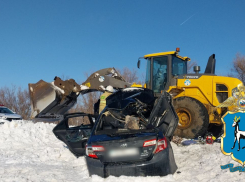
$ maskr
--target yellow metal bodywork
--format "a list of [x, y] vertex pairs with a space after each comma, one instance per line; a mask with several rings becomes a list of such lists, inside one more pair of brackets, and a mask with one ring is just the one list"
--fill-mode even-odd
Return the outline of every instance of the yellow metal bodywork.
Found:
[[[211, 123], [222, 124], [221, 119], [222, 113], [222, 109], [220, 108], [215, 108], [220, 104], [217, 98], [216, 93], [221, 92], [216, 90], [216, 84], [221, 84], [225, 85], [228, 89], [228, 96], [229, 98], [232, 94], [232, 89], [234, 89], [238, 84], [242, 84], [242, 83], [239, 79], [235, 78], [219, 76], [209, 75], [202, 75], [200, 74], [199, 78], [195, 79], [187, 78], [187, 76], [181, 79], [179, 77], [177, 80], [177, 85], [173, 85], [168, 88], [170, 89], [166, 91], [169, 92], [173, 95], [173, 99], [175, 99], [179, 97], [191, 97], [199, 101], [204, 104], [204, 105], [207, 109], [209, 116], [209, 122]], [[169, 51], [171, 52], [164, 52], [149, 54], [144, 56], [144, 58], [157, 57], [159, 56], [174, 55], [184, 61], [190, 61], [190, 58], [178, 55], [178, 52], [174, 51]], [[187, 86], [185, 83], [186, 79], [190, 80], [191, 84]], [[232, 107], [228, 107], [228, 110], [232, 110]], [[145, 83], [144, 88], [146, 88], [146, 84]]]
[[144, 56], [144, 58], [155, 57], [169, 55], [177, 55], [175, 56], [185, 61], [190, 61], [190, 58], [186, 57], [183, 57], [177, 54], [179, 53], [175, 51], [171, 51], [169, 52], [164, 52], [149, 54]]
[[[228, 89], [228, 97], [232, 96], [232, 89], [233, 89], [238, 86], [237, 85], [242, 83], [239, 79], [235, 78], [219, 76], [203, 75], [201, 76], [197, 79], [191, 79], [187, 78], [179, 79], [177, 81], [177, 85], [175, 86], [171, 86], [167, 92], [174, 93], [178, 92], [178, 93], [174, 95], [173, 99], [180, 97], [191, 97], [199, 101], [204, 104], [208, 111], [210, 124], [211, 123], [221, 124], [221, 117], [222, 109], [220, 108], [214, 108], [220, 104], [217, 98], [216, 93], [221, 92], [216, 90], [216, 84], [221, 84], [225, 85]], [[191, 84], [187, 86], [185, 83], [186, 80], [190, 80]], [[233, 108], [229, 107], [228, 109], [229, 111]]]
[[130, 86], [133, 87], [142, 87], [142, 85], [140, 84], [136, 84], [135, 82]]
[[171, 51], [170, 52], [166, 52], [154, 53], [143, 56], [145, 57], [143, 58], [154, 57], [167, 55], [176, 54], [176, 51]]

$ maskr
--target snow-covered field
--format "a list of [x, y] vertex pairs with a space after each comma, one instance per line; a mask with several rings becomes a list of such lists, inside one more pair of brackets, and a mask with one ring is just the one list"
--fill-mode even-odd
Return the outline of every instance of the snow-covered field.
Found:
[[118, 178], [112, 176], [105, 179], [95, 176], [89, 177], [84, 158], [77, 158], [71, 154], [64, 144], [55, 138], [52, 132], [52, 128], [56, 125], [52, 124], [38, 123], [34, 124], [30, 121], [17, 121], [13, 122], [8, 122], [0, 126], [0, 181], [17, 181], [15, 182], [28, 181], [80, 181], [88, 182], [93, 181], [112, 181], [110, 182], [131, 181], [143, 182], [150, 181], [194, 181], [244, 181], [245, 175], [244, 173], [237, 172], [231, 173], [228, 169], [224, 170], [220, 170], [220, 165], [224, 165], [228, 163], [232, 163], [238, 166], [238, 163], [232, 160], [230, 156], [226, 156], [221, 153], [220, 144], [216, 143], [212, 145], [194, 145], [183, 147], [178, 147], [176, 144], [172, 143], [174, 151], [176, 162], [178, 166], [178, 173], [164, 177], [128, 177], [122, 176]]

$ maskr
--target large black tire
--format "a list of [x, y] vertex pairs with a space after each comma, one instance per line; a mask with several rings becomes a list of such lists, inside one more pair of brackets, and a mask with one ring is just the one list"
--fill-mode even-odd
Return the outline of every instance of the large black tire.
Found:
[[179, 121], [178, 126], [175, 131], [174, 135], [185, 138], [196, 138], [199, 136], [204, 136], [206, 133], [208, 128], [209, 122], [209, 116], [207, 110], [203, 104], [199, 101], [193, 98], [187, 97], [179, 97], [173, 101], [173, 104], [176, 112], [179, 118]]

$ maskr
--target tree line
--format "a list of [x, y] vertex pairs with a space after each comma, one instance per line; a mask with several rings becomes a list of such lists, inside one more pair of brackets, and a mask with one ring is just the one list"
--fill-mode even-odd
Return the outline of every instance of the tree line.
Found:
[[4, 87], [0, 88], [0, 104], [5, 106], [7, 107], [18, 114], [22, 116], [23, 119], [29, 119], [31, 112], [30, 102], [29, 91], [28, 93], [27, 89], [23, 89], [20, 87], [15, 86], [17, 85], [13, 85], [9, 87]]

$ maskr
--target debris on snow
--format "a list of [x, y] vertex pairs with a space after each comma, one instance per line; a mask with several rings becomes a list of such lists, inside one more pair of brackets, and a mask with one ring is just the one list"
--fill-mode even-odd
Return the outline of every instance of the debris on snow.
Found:
[[181, 137], [177, 136], [173, 136], [172, 142], [173, 142], [178, 145], [182, 143], [181, 142], [183, 139]]

